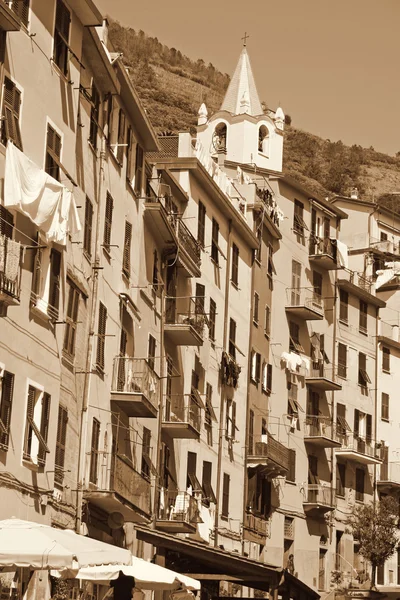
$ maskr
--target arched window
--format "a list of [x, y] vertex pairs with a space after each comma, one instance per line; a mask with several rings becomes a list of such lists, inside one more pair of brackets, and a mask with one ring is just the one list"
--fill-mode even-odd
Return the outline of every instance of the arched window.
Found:
[[222, 150], [226, 150], [227, 146], [227, 127], [225, 123], [219, 123], [216, 127], [213, 136], [213, 142], [214, 150], [217, 152]]
[[258, 151], [268, 156], [269, 154], [269, 132], [268, 128], [264, 125], [261, 125], [259, 128], [258, 147]]

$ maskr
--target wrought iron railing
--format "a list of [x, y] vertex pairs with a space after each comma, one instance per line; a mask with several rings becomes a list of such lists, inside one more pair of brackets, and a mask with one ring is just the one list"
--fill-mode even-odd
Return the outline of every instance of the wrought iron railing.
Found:
[[342, 278], [357, 286], [367, 292], [372, 294], [372, 278], [365, 276], [358, 272], [347, 269], [343, 269], [341, 277]]
[[189, 524], [194, 523], [196, 514], [198, 510], [197, 500], [191, 495], [188, 492], [175, 490], [171, 491], [162, 489], [160, 491], [158, 520], [183, 522]]
[[176, 230], [179, 243], [189, 256], [194, 263], [200, 268], [201, 262], [201, 248], [197, 241], [192, 234], [181, 218], [177, 219], [177, 226]]
[[333, 261], [337, 262], [337, 251], [336, 240], [332, 240], [329, 238], [323, 238], [313, 235], [310, 235], [309, 250], [309, 255], [314, 256], [327, 255], [332, 258]]
[[323, 314], [324, 306], [323, 300], [321, 295], [317, 292], [311, 288], [287, 288], [286, 292], [287, 294], [287, 298], [286, 307], [306, 307]]
[[382, 459], [382, 444], [371, 439], [357, 435], [351, 432], [344, 433], [337, 431], [338, 439], [342, 443], [341, 450], [348, 450], [357, 452], [374, 458], [380, 460]]
[[260, 536], [269, 537], [270, 533], [270, 528], [271, 524], [270, 519], [260, 516], [254, 514], [250, 512], [246, 512], [244, 522], [244, 528], [254, 532]]
[[[198, 334], [203, 337], [204, 326], [206, 323], [206, 316], [204, 312], [204, 298], [196, 297], [191, 297], [186, 299], [174, 298], [166, 298], [166, 324], [178, 324], [189, 325], [195, 329]], [[179, 307], [184, 306], [184, 309], [176, 308]]]
[[159, 378], [151, 367], [146, 359], [140, 358], [118, 356], [114, 358], [112, 385], [111, 392], [117, 392], [143, 394], [156, 408], [157, 404], [159, 385]]
[[4, 235], [0, 235], [0, 294], [5, 294], [17, 300], [20, 298], [22, 262], [22, 248], [20, 244], [10, 239]]
[[335, 506], [336, 498], [335, 490], [329, 486], [325, 485], [317, 484], [308, 484], [307, 489], [307, 493], [305, 501], [307, 503], [317, 504], [323, 506], [327, 506], [331, 507]]
[[332, 423], [331, 418], [327, 416], [317, 416], [307, 415], [306, 418], [304, 428], [305, 426], [304, 437], [324, 437], [336, 441], [340, 442], [336, 429], [336, 425]]
[[289, 452], [288, 448], [278, 441], [273, 438], [271, 434], [267, 433], [260, 436], [253, 436], [248, 448], [248, 460], [252, 461], [258, 458], [268, 459], [285, 469], [289, 469]]
[[306, 377], [312, 379], [323, 378], [336, 383], [337, 375], [337, 367], [327, 366], [323, 360], [316, 362], [312, 361], [309, 373]]
[[201, 408], [193, 394], [187, 394], [185, 395], [174, 395], [170, 397], [165, 397], [163, 411], [163, 423], [190, 423], [196, 431], [200, 432], [201, 426]]

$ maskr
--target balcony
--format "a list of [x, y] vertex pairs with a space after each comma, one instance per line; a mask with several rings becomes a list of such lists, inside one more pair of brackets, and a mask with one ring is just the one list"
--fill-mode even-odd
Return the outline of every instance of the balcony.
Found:
[[340, 269], [341, 267], [338, 257], [336, 241], [328, 238], [321, 238], [314, 235], [310, 235], [309, 254], [309, 261], [314, 263], [315, 265], [327, 270], [333, 270]]
[[334, 510], [336, 506], [336, 499], [335, 492], [329, 485], [313, 484], [308, 484], [307, 489], [307, 495], [303, 502], [303, 509], [307, 516], [318, 516]]
[[399, 245], [390, 240], [378, 240], [370, 237], [369, 241], [369, 245], [370, 249], [371, 249], [384, 254], [389, 254], [398, 256], [400, 253], [400, 249]]
[[359, 273], [348, 269], [343, 268], [337, 281], [339, 287], [377, 307], [384, 307], [386, 303], [374, 295], [373, 281], [370, 277], [366, 277]]
[[287, 314], [291, 315], [304, 320], [322, 320], [324, 317], [324, 309], [323, 300], [320, 294], [316, 293], [312, 288], [289, 288], [286, 290], [287, 296], [287, 300], [285, 308]]
[[245, 516], [243, 527], [243, 536], [245, 540], [251, 541], [260, 544], [265, 544], [266, 538], [270, 536], [270, 527], [271, 525], [270, 520], [263, 516], [258, 516], [254, 514], [249, 511], [246, 511]]
[[341, 445], [341, 441], [336, 432], [336, 426], [332, 424], [331, 418], [327, 416], [315, 416], [307, 415], [305, 422], [304, 437], [304, 442], [323, 448], [339, 448]]
[[155, 372], [149, 365], [146, 359], [129, 357], [121, 357], [119, 356], [114, 359], [112, 384], [111, 389], [111, 399], [128, 417], [134, 417], [157, 418], [157, 411], [159, 392], [159, 379]]
[[335, 369], [331, 366], [326, 366], [324, 362], [312, 362], [309, 374], [305, 378], [306, 383], [316, 389], [323, 391], [338, 391], [342, 389], [342, 385], [337, 378], [337, 369]]
[[400, 490], [400, 462], [382, 462], [380, 469], [380, 473], [377, 482], [377, 488], [381, 491], [385, 492], [396, 491]]
[[[84, 498], [107, 513], [118, 512], [122, 513], [126, 521], [133, 522], [147, 522], [151, 514], [151, 482], [134, 469], [129, 458], [117, 454], [107, 455], [103, 453], [97, 453], [96, 466], [102, 461], [100, 468], [93, 471], [98, 475], [96, 483], [89, 483], [88, 488], [84, 492]], [[92, 475], [93, 461], [93, 454], [89, 454], [88, 458], [91, 475], [90, 479], [94, 479]]]
[[192, 346], [203, 346], [203, 340], [204, 326], [206, 322], [206, 318], [202, 304], [198, 298], [193, 297], [191, 298], [166, 298], [166, 320], [164, 328], [164, 333], [174, 345]]
[[22, 261], [22, 248], [20, 243], [14, 241], [3, 235], [0, 235], [0, 303], [6, 306], [18, 305], [20, 300], [21, 281]]
[[197, 502], [195, 498], [185, 491], [165, 491], [162, 489], [160, 493], [159, 506], [159, 511], [156, 522], [156, 528], [169, 533], [196, 533], [198, 518], [199, 511]]
[[170, 398], [166, 397], [163, 410], [162, 431], [169, 434], [172, 439], [199, 439], [201, 426], [201, 408], [197, 402], [194, 395], [189, 394], [187, 395], [175, 395]]
[[251, 468], [259, 468], [267, 477], [272, 478], [286, 475], [289, 469], [289, 455], [288, 448], [273, 438], [270, 433], [266, 433], [249, 441], [247, 460], [247, 466]]
[[177, 249], [177, 240], [175, 232], [176, 222], [177, 217], [169, 212], [165, 206], [166, 202], [166, 198], [148, 197], [144, 204], [144, 219], [157, 242], [162, 248], [165, 251]]
[[341, 458], [345, 458], [363, 464], [382, 464], [381, 453], [381, 444], [376, 442], [373, 440], [364, 438], [356, 435], [350, 432], [344, 434], [340, 433], [338, 437], [342, 443], [341, 447], [336, 449], [336, 455]]
[[177, 263], [183, 270], [183, 274], [188, 277], [200, 277], [201, 273], [201, 248], [196, 240], [182, 219], [176, 219], [175, 231], [178, 241], [178, 250]]

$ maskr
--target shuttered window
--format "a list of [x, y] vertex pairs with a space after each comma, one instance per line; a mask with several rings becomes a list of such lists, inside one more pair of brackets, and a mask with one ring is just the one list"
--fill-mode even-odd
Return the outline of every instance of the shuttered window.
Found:
[[229, 504], [230, 482], [230, 475], [225, 473], [223, 475], [223, 483], [222, 506], [222, 513], [221, 513], [223, 517], [228, 518], [229, 514]]
[[211, 258], [218, 266], [219, 262], [219, 249], [218, 245], [219, 239], [219, 225], [217, 221], [213, 218], [212, 221], [212, 237], [211, 254]]
[[338, 348], [338, 375], [343, 378], [347, 378], [347, 346], [341, 343], [339, 343]]
[[265, 308], [265, 314], [264, 333], [267, 338], [271, 337], [270, 336], [270, 327], [271, 315], [270, 306], [266, 305]]
[[239, 262], [239, 248], [235, 245], [237, 244], [233, 244], [232, 247], [232, 262], [231, 279], [232, 283], [237, 286], [238, 284]]
[[91, 100], [91, 109], [90, 122], [89, 141], [95, 150], [97, 148], [97, 143], [99, 123], [100, 105], [100, 96], [96, 86], [92, 81]]
[[20, 18], [22, 24], [27, 27], [29, 22], [29, 12], [30, 0], [12, 0], [11, 4], [11, 8], [16, 15]]
[[92, 237], [93, 215], [93, 205], [89, 198], [86, 196], [85, 207], [85, 215], [84, 230], [83, 249], [85, 253], [90, 258], [92, 254]]
[[356, 468], [356, 492], [355, 496], [357, 501], [363, 502], [364, 498], [364, 493], [365, 475], [365, 471], [362, 469]]
[[249, 422], [248, 443], [248, 454], [250, 457], [253, 453], [254, 447], [254, 411], [250, 409], [249, 416]]
[[55, 474], [54, 478], [55, 482], [61, 485], [63, 484], [65, 460], [66, 440], [67, 432], [68, 412], [66, 408], [60, 405], [59, 407], [58, 418], [57, 435], [56, 442], [55, 465]]
[[386, 393], [382, 393], [381, 402], [381, 419], [387, 421], [389, 421], [389, 395]]
[[367, 372], [366, 369], [367, 358], [365, 354], [360, 352], [358, 356], [358, 364], [359, 368], [358, 379], [358, 384], [362, 387], [367, 387], [367, 384], [372, 382], [371, 381]]
[[47, 126], [46, 150], [45, 165], [45, 170], [50, 176], [59, 181], [60, 177], [60, 168], [61, 146], [61, 137], [54, 129], [49, 123]]
[[123, 249], [123, 261], [122, 270], [124, 275], [128, 278], [130, 277], [131, 257], [131, 247], [132, 229], [132, 225], [127, 220], [125, 224], [124, 248]]
[[[46, 453], [50, 452], [47, 443], [50, 409], [50, 395], [44, 392], [43, 393], [29, 384], [28, 393], [26, 419], [25, 434], [23, 456], [24, 460], [33, 461], [37, 458], [37, 462], [41, 467], [45, 464]], [[35, 407], [40, 398], [41, 402], [40, 424], [36, 423], [34, 417]], [[37, 457], [32, 456], [32, 442], [35, 435], [39, 446]]]
[[90, 462], [89, 477], [89, 481], [94, 484], [97, 484], [98, 476], [98, 461], [99, 451], [100, 429], [100, 424], [97, 419], [93, 418], [92, 425], [91, 447]]
[[69, 36], [71, 19], [69, 11], [62, 0], [57, 0], [54, 36], [54, 44], [53, 59], [55, 63], [64, 75], [67, 75], [68, 69]]
[[231, 318], [230, 317], [229, 328], [229, 342], [228, 351], [231, 357], [235, 359], [236, 357], [236, 322]]
[[4, 206], [0, 205], [0, 234], [5, 236], [11, 240], [13, 236], [13, 232], [14, 220], [12, 215]]
[[61, 253], [53, 248], [52, 247], [50, 258], [50, 277], [49, 286], [48, 313], [51, 318], [56, 319], [58, 318], [59, 309], [60, 291], [60, 284], [61, 262]]
[[302, 202], [295, 200], [294, 206], [293, 225], [293, 231], [299, 235], [304, 236], [304, 230], [309, 230], [304, 220], [304, 206]]
[[348, 323], [348, 292], [342, 289], [340, 289], [340, 299], [339, 316], [339, 320], [345, 323]]
[[300, 342], [300, 328], [298, 324], [290, 320], [289, 325], [289, 351], [291, 352], [304, 353], [304, 349]]
[[66, 321], [63, 350], [71, 357], [74, 357], [75, 353], [76, 332], [79, 309], [79, 304], [80, 294], [77, 288], [73, 284], [69, 282], [68, 304], [67, 305]]
[[205, 244], [205, 229], [206, 213], [206, 209], [203, 203], [199, 201], [198, 208], [198, 227], [197, 240], [201, 247], [204, 248]]
[[151, 458], [150, 460], [151, 452], [151, 431], [145, 427], [143, 429], [142, 450], [142, 454], [141, 473], [145, 478], [150, 478], [151, 472]]
[[136, 146], [135, 169], [135, 175], [134, 190], [136, 194], [140, 194], [142, 188], [143, 168], [144, 156], [143, 149], [138, 143]]
[[107, 314], [107, 310], [105, 306], [100, 302], [99, 306], [98, 329], [97, 344], [97, 348], [96, 365], [99, 370], [104, 371], [105, 361], [105, 338], [106, 330]]
[[0, 416], [0, 448], [3, 450], [7, 450], [9, 445], [10, 434], [11, 416], [13, 395], [14, 383], [14, 375], [6, 371], [4, 371], [3, 377], [1, 383], [1, 393]]
[[202, 500], [205, 505], [209, 506], [211, 502], [216, 503], [217, 501], [215, 494], [212, 487], [212, 463], [208, 461], [203, 461], [202, 484]]
[[211, 298], [210, 299], [209, 321], [209, 337], [211, 341], [215, 341], [215, 337], [216, 317], [216, 305], [215, 301]]
[[288, 460], [289, 464], [288, 472], [286, 478], [287, 481], [291, 482], [295, 482], [296, 474], [296, 451], [293, 449], [288, 449], [289, 461]]
[[360, 299], [359, 308], [359, 328], [360, 332], [366, 334], [368, 330], [368, 304]]
[[345, 485], [346, 465], [343, 463], [337, 463], [336, 476], [336, 495], [341, 497], [345, 497]]
[[115, 154], [119, 163], [122, 164], [125, 147], [124, 148], [125, 140], [125, 115], [122, 109], [119, 110], [118, 125], [118, 132], [117, 145]]
[[2, 115], [3, 119], [2, 134], [1, 138], [4, 145], [10, 140], [22, 151], [23, 150], [19, 119], [20, 117], [21, 93], [13, 82], [9, 78], [5, 77], [4, 84], [3, 108]]
[[156, 345], [156, 340], [150, 333], [148, 343], [148, 363], [152, 370], [156, 369], [155, 368]]
[[253, 323], [257, 326], [258, 326], [259, 318], [259, 294], [256, 292], [254, 292], [254, 297], [253, 316]]
[[50, 405], [51, 399], [49, 394], [43, 392], [42, 398], [41, 417], [40, 428], [40, 432], [41, 436], [45, 443], [43, 444], [39, 442], [38, 463], [43, 466], [44, 466], [46, 458], [46, 452], [49, 451], [47, 447], [48, 436], [50, 419]]
[[110, 193], [107, 191], [106, 199], [105, 218], [104, 225], [103, 244], [103, 248], [108, 252], [110, 251], [111, 237], [112, 224], [113, 208], [113, 199]]
[[269, 395], [271, 394], [272, 390], [272, 364], [267, 364], [266, 367], [266, 385], [265, 392]]
[[385, 372], [390, 373], [390, 349], [386, 347], [382, 347], [382, 370]]

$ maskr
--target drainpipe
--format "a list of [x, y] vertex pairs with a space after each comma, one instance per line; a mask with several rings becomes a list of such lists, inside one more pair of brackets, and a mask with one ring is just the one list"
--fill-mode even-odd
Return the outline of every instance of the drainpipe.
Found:
[[[379, 340], [378, 342], [379, 328], [379, 309], [380, 308], [376, 307], [375, 345], [375, 383], [374, 406], [374, 431], [375, 445], [377, 441], [378, 429], [377, 425], [378, 421], [378, 383], [379, 373], [378, 354]], [[373, 491], [374, 489], [373, 500], [374, 506], [375, 508], [377, 497], [377, 466], [375, 463], [374, 468], [374, 472]], [[381, 450], [381, 457], [382, 455], [382, 448]]]
[[[217, 498], [215, 513], [214, 532], [214, 546], [218, 547], [218, 536], [219, 520], [220, 498], [221, 474], [222, 463], [223, 443], [224, 432], [223, 425], [224, 410], [226, 395], [225, 384], [222, 388], [220, 409], [219, 426], [218, 460], [217, 465], [217, 484], [216, 488], [217, 492], [216, 496]], [[233, 221], [229, 220], [228, 229], [228, 248], [226, 270], [225, 293], [224, 318], [223, 347], [223, 351], [226, 349], [228, 333], [228, 316], [229, 302], [230, 280], [231, 256], [232, 222]]]
[[78, 468], [77, 481], [77, 508], [75, 528], [78, 534], [82, 532], [82, 518], [83, 496], [85, 484], [86, 464], [85, 464], [88, 421], [88, 409], [90, 386], [94, 333], [98, 287], [98, 267], [100, 263], [99, 234], [100, 228], [100, 213], [102, 186], [104, 174], [104, 164], [106, 157], [106, 138], [103, 131], [99, 129], [101, 136], [101, 145], [99, 161], [99, 176], [97, 198], [97, 209], [95, 239], [95, 258], [92, 270], [91, 302], [89, 312], [89, 328], [88, 343], [84, 376], [84, 382], [79, 434]]
[[160, 315], [160, 364], [159, 405], [157, 439], [157, 454], [156, 458], [157, 470], [157, 474], [155, 478], [155, 489], [153, 515], [153, 526], [155, 529], [155, 526], [159, 509], [159, 502], [160, 498], [159, 493], [161, 473], [161, 459], [162, 437], [163, 402], [164, 378], [164, 369], [166, 357], [164, 356], [165, 352], [164, 339], [165, 309], [165, 296], [164, 283], [160, 287], [161, 291], [160, 298], [161, 306]]
[[[337, 284], [338, 274], [338, 270], [335, 268], [334, 278], [333, 314], [333, 330], [332, 353], [332, 371], [334, 376], [336, 376], [336, 358], [337, 326], [337, 307], [338, 303], [337, 300], [338, 288]], [[332, 447], [330, 452], [331, 466], [331, 470], [332, 474], [331, 479], [331, 497], [333, 497], [333, 492], [336, 488], [335, 480], [336, 478], [337, 463], [335, 459], [335, 452]], [[331, 416], [332, 433], [335, 426], [334, 413], [335, 415], [335, 392], [332, 390]], [[339, 232], [339, 218], [336, 219], [336, 233], [337, 239]], [[333, 525], [331, 520], [330, 533], [330, 542], [332, 542]]]

